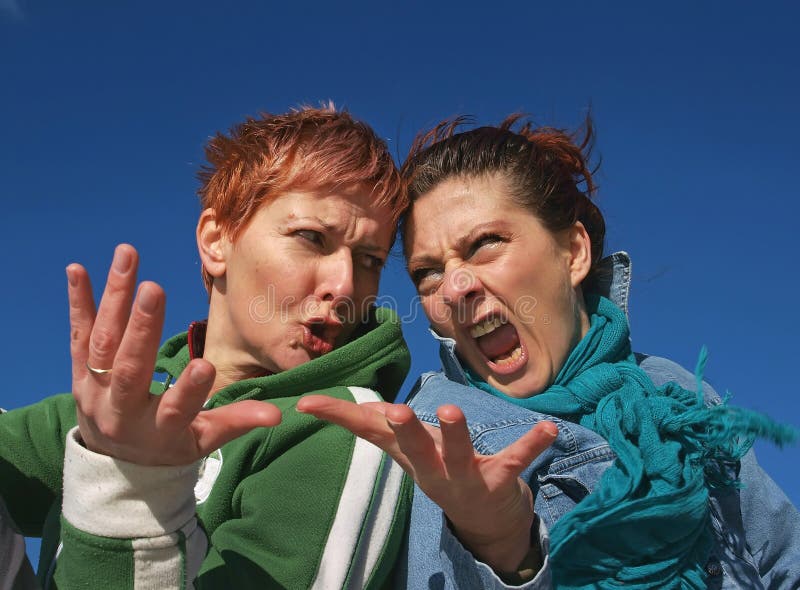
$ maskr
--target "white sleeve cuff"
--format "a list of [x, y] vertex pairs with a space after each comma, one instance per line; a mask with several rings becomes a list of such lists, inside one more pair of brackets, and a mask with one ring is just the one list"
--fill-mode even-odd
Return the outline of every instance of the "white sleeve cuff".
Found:
[[145, 466], [135, 464], [92, 452], [80, 443], [80, 435], [76, 426], [67, 434], [64, 467], [64, 486], [63, 515], [71, 525], [90, 534], [114, 538], [133, 538], [152, 537], [171, 533], [183, 527], [196, 514], [194, 487], [198, 478], [199, 461], [187, 466]]

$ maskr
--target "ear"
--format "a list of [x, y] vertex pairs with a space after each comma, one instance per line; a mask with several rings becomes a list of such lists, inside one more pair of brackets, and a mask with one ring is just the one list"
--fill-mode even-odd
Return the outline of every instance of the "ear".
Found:
[[204, 268], [213, 278], [220, 278], [224, 276], [226, 269], [225, 247], [227, 240], [216, 220], [216, 214], [214, 208], [208, 208], [201, 213], [196, 230], [196, 237], [199, 254]]
[[569, 267], [572, 287], [577, 288], [587, 276], [591, 267], [592, 258], [591, 245], [591, 240], [585, 227], [580, 221], [576, 221], [568, 231], [570, 259]]

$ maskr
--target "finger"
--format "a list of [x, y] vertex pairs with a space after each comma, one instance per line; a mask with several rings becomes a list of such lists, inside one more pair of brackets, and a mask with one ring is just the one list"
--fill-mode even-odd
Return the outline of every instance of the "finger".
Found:
[[516, 477], [535, 459], [555, 441], [558, 433], [558, 427], [551, 421], [540, 421], [531, 430], [497, 454], [497, 458], [501, 458], [511, 474]]
[[465, 417], [459, 408], [453, 405], [447, 405], [439, 408], [437, 412], [442, 434], [442, 455], [445, 466], [449, 475], [455, 478], [463, 477], [473, 467], [475, 454], [469, 434]]
[[278, 425], [281, 421], [281, 411], [271, 403], [252, 400], [247, 400], [234, 403], [210, 410], [200, 412], [192, 426], [198, 450], [204, 456], [214, 451], [230, 441], [245, 434], [256, 427], [270, 427]]
[[84, 376], [87, 371], [85, 364], [88, 357], [88, 349], [90, 336], [95, 318], [95, 307], [90, 280], [86, 269], [78, 264], [70, 264], [66, 269], [68, 284], [69, 317], [70, 323], [70, 348], [72, 363], [73, 383]]
[[179, 432], [187, 428], [197, 417], [207, 399], [214, 381], [215, 370], [212, 364], [202, 359], [194, 359], [186, 366], [174, 387], [170, 388], [159, 397], [148, 397], [158, 405], [156, 416], [156, 428], [159, 430]]
[[360, 437], [388, 451], [389, 447], [394, 446], [394, 433], [387, 423], [383, 413], [376, 408], [384, 403], [376, 404], [371, 403], [361, 404], [324, 395], [308, 395], [301, 398], [298, 402], [296, 408], [299, 412], [311, 414], [320, 419], [328, 421], [343, 427]]
[[134, 248], [127, 244], [120, 244], [116, 249], [90, 338], [87, 362], [93, 367], [99, 369], [108, 369], [112, 367], [115, 356], [127, 323], [136, 280], [136, 269], [138, 262], [138, 256]]
[[446, 475], [440, 452], [432, 435], [418, 419], [411, 408], [403, 404], [394, 404], [386, 409], [386, 418], [395, 435], [400, 449], [412, 465], [418, 483], [423, 484], [427, 481], [439, 480]]
[[129, 321], [113, 363], [113, 372], [111, 378], [111, 406], [118, 411], [124, 411], [149, 400], [149, 392], [164, 320], [165, 298], [164, 292], [157, 284], [150, 282], [143, 282], [140, 286], [131, 312]]

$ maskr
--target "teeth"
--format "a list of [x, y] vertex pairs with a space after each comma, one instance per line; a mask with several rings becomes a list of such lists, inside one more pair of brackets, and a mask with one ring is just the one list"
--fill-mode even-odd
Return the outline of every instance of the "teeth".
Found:
[[509, 355], [502, 356], [494, 361], [496, 364], [501, 365], [513, 362], [519, 359], [522, 354], [522, 350], [520, 346], [518, 346], [513, 349]]
[[470, 334], [473, 338], [477, 338], [486, 334], [490, 333], [505, 323], [507, 323], [500, 318], [497, 317], [493, 318], [488, 318], [470, 328]]

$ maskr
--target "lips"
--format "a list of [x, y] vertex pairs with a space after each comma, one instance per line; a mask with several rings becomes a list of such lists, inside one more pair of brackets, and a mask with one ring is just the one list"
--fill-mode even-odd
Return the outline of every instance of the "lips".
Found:
[[342, 330], [342, 325], [339, 321], [328, 318], [312, 318], [303, 323], [303, 346], [311, 353], [320, 356], [329, 353], [335, 348], [335, 344], [338, 337]]

